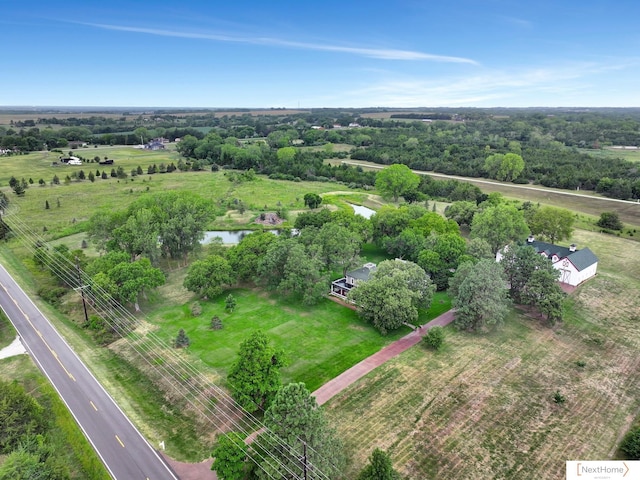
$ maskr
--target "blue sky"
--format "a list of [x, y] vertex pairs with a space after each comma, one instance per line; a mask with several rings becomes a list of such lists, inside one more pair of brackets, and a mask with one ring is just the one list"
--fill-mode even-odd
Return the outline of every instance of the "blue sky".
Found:
[[181, 1], [46, 1], [0, 0], [0, 39], [2, 63], [0, 70], [0, 105], [87, 106], [246, 107], [462, 107], [591, 106], [640, 107], [640, 3], [636, 0], [541, 0], [429, 1], [425, 0], [367, 1]]

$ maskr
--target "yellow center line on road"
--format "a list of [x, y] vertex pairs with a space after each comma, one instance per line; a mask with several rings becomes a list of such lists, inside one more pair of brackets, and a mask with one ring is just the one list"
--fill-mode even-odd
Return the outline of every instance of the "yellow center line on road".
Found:
[[68, 371], [59, 358], [57, 354], [47, 343], [42, 334], [33, 324], [31, 320], [24, 312], [20, 307], [15, 299], [8, 291], [4, 285], [2, 285], [3, 288], [8, 295], [13, 301], [22, 314], [26, 319], [29, 324], [38, 335], [54, 357], [58, 362], [63, 369], [71, 379], [75, 382], [76, 380], [74, 376]]
[[90, 402], [91, 406], [93, 407], [95, 411], [98, 411], [97, 407], [95, 405], [91, 400]]
[[123, 443], [118, 436], [119, 435], [115, 435], [115, 437], [122, 447], [125, 448], [124, 444]]

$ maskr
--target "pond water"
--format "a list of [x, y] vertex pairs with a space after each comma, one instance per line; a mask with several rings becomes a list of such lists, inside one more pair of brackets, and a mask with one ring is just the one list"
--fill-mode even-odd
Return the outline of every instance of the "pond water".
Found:
[[[234, 231], [208, 231], [204, 232], [205, 236], [201, 243], [206, 244], [211, 243], [215, 237], [220, 237], [223, 244], [238, 244], [247, 234], [260, 230], [236, 230]], [[355, 213], [369, 219], [376, 211], [366, 207], [352, 204], [348, 204], [353, 208]], [[279, 234], [280, 230], [266, 230], [277, 235]], [[292, 228], [292, 233], [294, 236], [297, 232]]]
[[354, 210], [355, 213], [364, 217], [368, 219], [374, 214], [377, 213], [373, 210], [367, 207], [353, 204], [349, 204]]
[[[205, 236], [201, 243], [206, 244], [211, 243], [215, 237], [220, 237], [223, 244], [238, 244], [247, 234], [255, 232], [260, 230], [238, 230], [234, 231], [208, 231], [204, 232]], [[280, 232], [277, 230], [267, 230], [277, 235]]]

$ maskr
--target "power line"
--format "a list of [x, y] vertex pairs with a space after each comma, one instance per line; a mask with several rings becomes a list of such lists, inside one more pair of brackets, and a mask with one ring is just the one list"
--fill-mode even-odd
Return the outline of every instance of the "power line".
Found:
[[[153, 332], [141, 333], [136, 330], [141, 322], [99, 286], [94, 283], [90, 277], [77, 266], [73, 265], [68, 258], [51, 252], [48, 245], [23, 222], [14, 210], [11, 214], [11, 221], [20, 241], [30, 252], [39, 254], [58, 278], [72, 288], [77, 285], [82, 295], [86, 293], [91, 308], [160, 378], [166, 386], [173, 390], [185, 400], [193, 410], [223, 433], [219, 422], [228, 424], [245, 437], [259, 430], [264, 442], [289, 456], [292, 464], [299, 462], [297, 456], [293, 453], [294, 449], [243, 408], [221, 388], [207, 379], [192, 365], [182, 358]], [[275, 461], [279, 468], [295, 478], [302, 478], [268, 449], [261, 449], [264, 454], [253, 449], [260, 462], [250, 454], [249, 458], [271, 478], [271, 474], [261, 466], [265, 460]], [[331, 477], [314, 468], [314, 478], [327, 479]], [[309, 446], [309, 448], [319, 458], [323, 457]]]

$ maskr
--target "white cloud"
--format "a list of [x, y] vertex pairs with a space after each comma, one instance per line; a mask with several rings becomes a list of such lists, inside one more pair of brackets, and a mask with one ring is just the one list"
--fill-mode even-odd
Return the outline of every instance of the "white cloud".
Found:
[[531, 21], [515, 17], [509, 16], [499, 16], [499, 18], [503, 20], [505, 22], [517, 27], [529, 29], [533, 27], [533, 23]]
[[440, 55], [408, 50], [343, 46], [320, 43], [311, 43], [292, 41], [267, 37], [246, 37], [207, 33], [200, 33], [148, 28], [89, 23], [81, 23], [85, 25], [110, 30], [131, 32], [170, 37], [197, 39], [225, 42], [230, 42], [281, 47], [352, 54], [365, 57], [389, 60], [429, 61], [451, 63], [458, 63], [478, 65], [478, 62], [468, 58], [453, 56]]
[[343, 100], [351, 106], [393, 106], [397, 107], [438, 106], [453, 106], [546, 105], [557, 103], [558, 98], [589, 104], [589, 96], [600, 98], [603, 94], [600, 82], [596, 77], [601, 74], [630, 67], [633, 63], [598, 64], [594, 63], [573, 63], [554, 68], [549, 67], [518, 70], [487, 70], [479, 74], [462, 77], [450, 77], [433, 80], [411, 77], [382, 79], [367, 86], [362, 85], [343, 96]]

